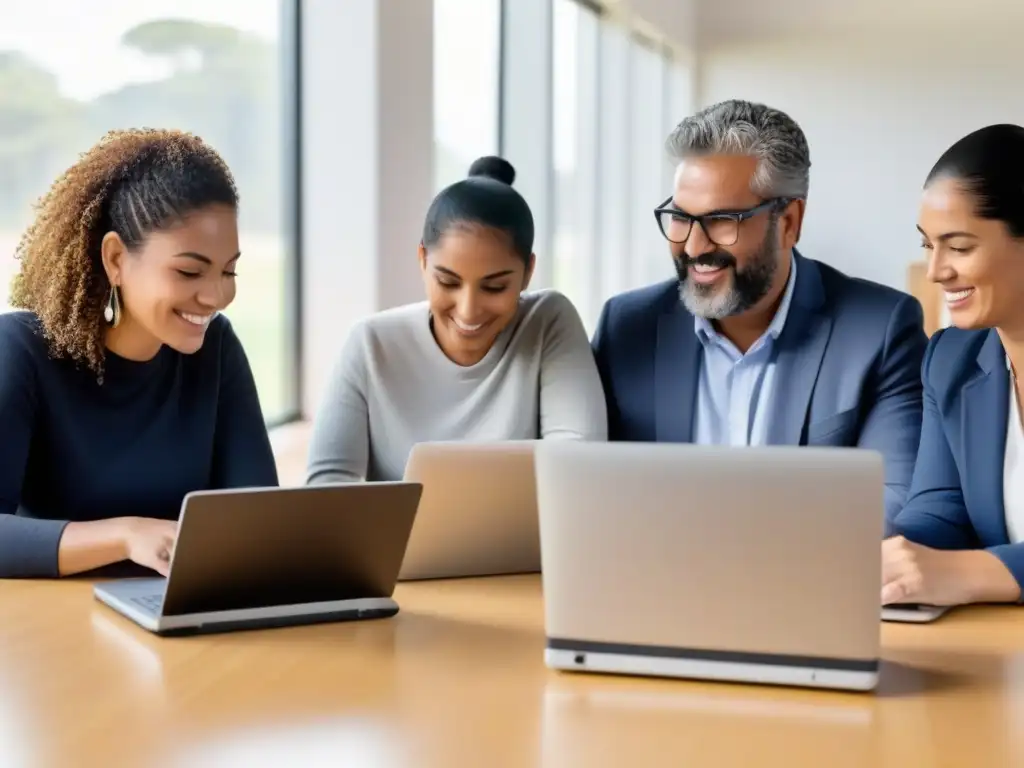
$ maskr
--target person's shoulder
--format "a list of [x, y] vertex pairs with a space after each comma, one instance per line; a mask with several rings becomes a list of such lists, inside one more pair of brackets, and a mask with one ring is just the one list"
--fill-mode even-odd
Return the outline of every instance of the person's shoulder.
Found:
[[423, 336], [429, 326], [429, 307], [424, 301], [384, 309], [355, 320], [344, 334], [339, 349], [338, 365], [344, 370], [362, 370], [368, 366], [385, 363], [389, 367], [403, 367], [416, 357], [417, 351], [422, 345]]
[[847, 307], [856, 307], [863, 311], [883, 311], [887, 314], [902, 303], [917, 301], [912, 295], [900, 289], [869, 279], [848, 274], [822, 262], [805, 258], [805, 262], [811, 263], [818, 270], [827, 294], [833, 303], [840, 302]]
[[930, 338], [925, 354], [924, 369], [926, 379], [933, 388], [940, 391], [956, 387], [963, 383], [963, 379], [974, 372], [980, 353], [995, 332], [989, 329], [969, 330], [952, 327], [948, 327], [937, 330]]
[[679, 304], [679, 283], [677, 279], [670, 279], [653, 284], [628, 290], [613, 296], [606, 301], [601, 313], [605, 322], [616, 325], [633, 325], [654, 319]]
[[933, 333], [929, 341], [929, 346], [933, 354], [942, 354], [946, 356], [957, 356], [968, 354], [976, 357], [994, 331], [987, 328], [971, 330], [950, 326], [939, 329]]
[[513, 346], [531, 345], [535, 343], [543, 344], [545, 339], [570, 336], [577, 336], [589, 345], [583, 321], [578, 309], [569, 297], [556, 289], [546, 288], [537, 290], [523, 292], [519, 299], [519, 307], [512, 329]]
[[425, 301], [412, 303], [384, 309], [358, 319], [349, 329], [348, 336], [350, 341], [358, 340], [362, 343], [377, 341], [384, 343], [398, 343], [414, 335], [418, 324], [425, 324], [429, 322], [429, 308]]
[[10, 364], [11, 360], [19, 357], [44, 358], [49, 357], [49, 346], [46, 340], [42, 323], [39, 317], [33, 312], [24, 309], [0, 313], [0, 357], [4, 358], [5, 364]]
[[521, 312], [525, 318], [532, 322], [540, 322], [544, 324], [556, 323], [566, 320], [574, 322], [578, 321], [580, 316], [577, 308], [570, 298], [560, 291], [550, 288], [523, 292], [520, 297]]
[[606, 305], [609, 309], [613, 309], [619, 313], [632, 313], [657, 314], [679, 301], [679, 282], [675, 278], [628, 290], [615, 295], [607, 300]]

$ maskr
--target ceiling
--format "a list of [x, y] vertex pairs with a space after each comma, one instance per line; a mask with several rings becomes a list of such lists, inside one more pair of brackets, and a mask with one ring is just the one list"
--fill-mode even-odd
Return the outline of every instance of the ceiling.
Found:
[[699, 0], [695, 15], [699, 41], [702, 46], [750, 36], [814, 30], [840, 31], [845, 28], [874, 28], [882, 32], [895, 28], [910, 31], [918, 27], [924, 33], [936, 27], [969, 26], [974, 29], [995, 23], [1001, 25], [1015, 21], [1024, 22], [1024, 4], [1018, 0], [972, 0], [968, 3], [960, 0], [818, 0]]
[[762, 37], [818, 31], [837, 32], [847, 28], [911, 31], [967, 26], [984, 33], [985, 26], [1019, 23], [1024, 29], [1024, 3], [1018, 0], [896, 0], [721, 0], [602, 0], [602, 5], [627, 10], [646, 21], [675, 43], [692, 48]]

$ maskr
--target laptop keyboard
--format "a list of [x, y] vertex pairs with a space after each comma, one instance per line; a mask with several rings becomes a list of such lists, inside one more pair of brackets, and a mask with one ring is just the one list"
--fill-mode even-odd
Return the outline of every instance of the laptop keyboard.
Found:
[[131, 601], [150, 612], [156, 614], [160, 613], [163, 597], [162, 593], [132, 597]]

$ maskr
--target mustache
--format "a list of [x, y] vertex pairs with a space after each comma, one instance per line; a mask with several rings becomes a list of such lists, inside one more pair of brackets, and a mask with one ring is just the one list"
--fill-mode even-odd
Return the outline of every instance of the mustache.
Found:
[[736, 260], [730, 253], [723, 251], [715, 251], [690, 259], [682, 259], [683, 267], [690, 268], [696, 266], [704, 266], [717, 268], [736, 267]]
[[685, 254], [675, 260], [676, 268], [678, 274], [681, 279], [685, 279], [685, 276], [691, 268], [699, 265], [717, 268], [736, 268], [737, 264], [736, 259], [729, 253], [725, 251], [713, 251], [715, 252], [706, 253], [694, 258], [687, 258]]

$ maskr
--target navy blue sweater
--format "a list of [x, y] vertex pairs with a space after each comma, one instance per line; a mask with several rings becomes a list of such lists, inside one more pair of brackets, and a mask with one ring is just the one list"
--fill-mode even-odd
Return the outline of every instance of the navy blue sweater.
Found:
[[227, 318], [219, 314], [210, 324], [201, 350], [186, 356], [164, 346], [150, 362], [134, 362], [107, 352], [103, 385], [87, 367], [50, 356], [37, 316], [29, 312], [0, 313], [0, 578], [58, 576], [58, 546], [66, 523], [131, 516], [177, 520], [184, 495], [192, 490], [278, 485], [276, 467], [248, 360]]

